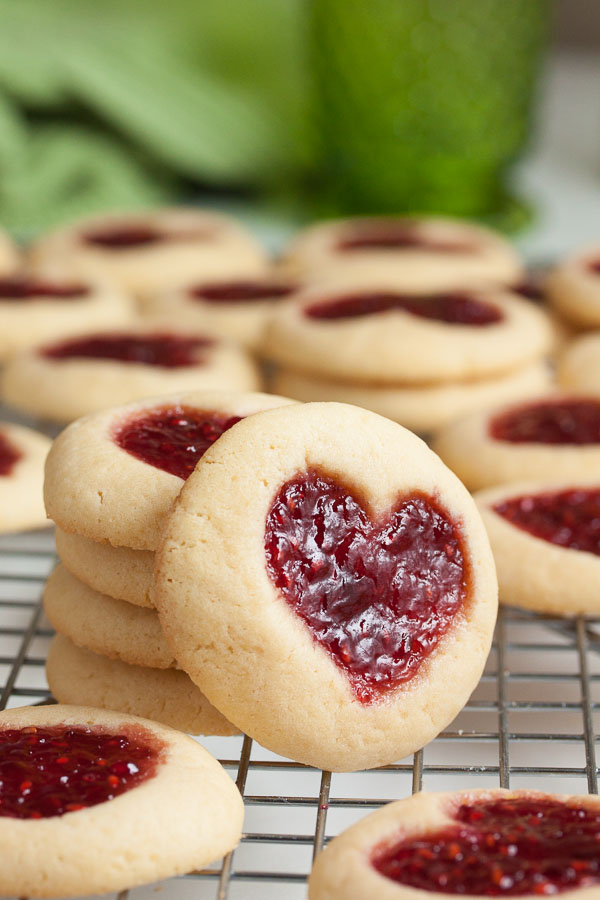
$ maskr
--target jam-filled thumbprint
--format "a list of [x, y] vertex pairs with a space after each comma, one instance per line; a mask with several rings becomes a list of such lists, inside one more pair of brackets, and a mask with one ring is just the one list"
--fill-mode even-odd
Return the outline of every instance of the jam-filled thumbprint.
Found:
[[19, 449], [13, 445], [7, 436], [0, 431], [0, 476], [7, 477], [12, 473], [17, 463], [19, 462], [23, 455]]
[[588, 399], [565, 399], [537, 401], [508, 409], [492, 418], [489, 425], [490, 436], [495, 440], [513, 443], [537, 443], [559, 445], [584, 445], [600, 443], [600, 400]]
[[341, 238], [336, 245], [336, 250], [341, 253], [366, 250], [385, 251], [420, 250], [443, 254], [464, 253], [476, 252], [477, 246], [471, 241], [436, 236], [413, 225], [401, 223], [388, 223], [379, 225], [352, 229], [347, 236]]
[[463, 292], [426, 295], [404, 295], [400, 293], [388, 291], [372, 291], [358, 293], [309, 305], [304, 310], [305, 316], [314, 319], [332, 320], [357, 318], [397, 310], [422, 318], [454, 325], [485, 326], [500, 323], [504, 318], [503, 312], [495, 305]]
[[40, 300], [67, 300], [83, 298], [89, 294], [89, 288], [83, 284], [75, 283], [66, 283], [52, 282], [23, 276], [23, 277], [0, 278], [0, 302]]
[[536, 537], [565, 548], [587, 552], [600, 556], [600, 489], [578, 487], [573, 489], [510, 498], [496, 503], [493, 507], [494, 511], [512, 524]]
[[222, 303], [229, 304], [253, 302], [265, 300], [278, 300], [291, 295], [296, 288], [293, 284], [268, 282], [269, 281], [250, 281], [246, 280], [200, 285], [190, 288], [189, 294], [192, 298], [199, 301], [217, 304]]
[[163, 368], [176, 368], [203, 365], [203, 351], [213, 346], [213, 340], [205, 337], [187, 337], [165, 333], [143, 335], [121, 334], [99, 334], [81, 338], [75, 338], [45, 347], [40, 351], [43, 356], [50, 359], [100, 359], [113, 360], [125, 363], [134, 363]]

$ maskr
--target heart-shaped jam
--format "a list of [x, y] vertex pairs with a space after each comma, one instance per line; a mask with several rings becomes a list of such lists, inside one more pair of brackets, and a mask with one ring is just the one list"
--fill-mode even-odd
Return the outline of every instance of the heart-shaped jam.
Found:
[[490, 436], [495, 440], [513, 443], [536, 443], [568, 445], [600, 444], [600, 400], [584, 399], [540, 400], [514, 407], [492, 418], [488, 428]]
[[152, 777], [160, 763], [163, 747], [151, 733], [143, 728], [125, 729], [116, 734], [96, 727], [58, 725], [0, 730], [0, 816], [24, 819], [37, 819], [58, 816], [111, 800]]
[[22, 454], [11, 442], [6, 435], [0, 432], [0, 476], [9, 476], [17, 463], [22, 458]]
[[461, 805], [452, 815], [457, 824], [436, 832], [402, 840], [390, 846], [376, 848], [371, 860], [374, 868], [383, 876], [416, 889], [441, 893], [494, 896], [549, 895], [598, 883], [600, 879], [600, 812], [589, 808], [572, 806], [554, 799], [517, 797], [483, 801]]
[[83, 338], [75, 338], [43, 348], [40, 352], [44, 357], [52, 359], [67, 359], [72, 358], [117, 360], [124, 363], [133, 363], [166, 368], [173, 368], [198, 366], [204, 363], [202, 351], [212, 346], [214, 342], [210, 339], [202, 337], [188, 337], [164, 333], [140, 335], [123, 334], [93, 335]]
[[541, 539], [566, 548], [583, 551], [600, 555], [600, 489], [577, 488], [562, 491], [516, 497], [496, 503], [493, 507], [494, 511], [515, 526]]
[[114, 439], [118, 446], [142, 461], [186, 480], [206, 451], [222, 434], [239, 421], [241, 417], [177, 406], [157, 410], [133, 418], [118, 428], [114, 435]]
[[362, 317], [378, 313], [399, 310], [421, 318], [439, 321], [449, 324], [476, 326], [484, 326], [501, 322], [504, 317], [502, 311], [494, 305], [462, 292], [426, 295], [404, 295], [400, 293], [388, 291], [382, 292], [371, 291], [358, 293], [304, 307], [304, 314], [310, 318], [319, 319], [344, 319]]
[[294, 285], [288, 284], [263, 281], [234, 281], [226, 283], [207, 284], [192, 288], [189, 293], [195, 299], [211, 303], [239, 303], [266, 300], [276, 300], [290, 295], [295, 289]]
[[435, 253], [471, 253], [476, 251], [477, 247], [472, 241], [457, 239], [436, 237], [414, 224], [389, 222], [375, 225], [367, 225], [362, 228], [352, 228], [346, 236], [341, 238], [336, 245], [337, 252], [367, 251], [372, 250], [378, 251], [423, 250]]
[[10, 277], [0, 279], [0, 298], [1, 302], [10, 301], [25, 301], [35, 299], [59, 300], [79, 298], [89, 295], [89, 289], [82, 284], [70, 283], [55, 283], [27, 277]]
[[375, 702], [385, 692], [411, 679], [462, 611], [467, 600], [469, 578], [460, 530], [433, 499], [420, 494], [400, 499], [385, 520], [373, 523], [359, 501], [334, 480], [312, 470], [285, 483], [274, 499], [266, 520], [265, 543], [267, 570], [272, 581], [315, 639], [347, 675], [356, 697], [363, 703]]

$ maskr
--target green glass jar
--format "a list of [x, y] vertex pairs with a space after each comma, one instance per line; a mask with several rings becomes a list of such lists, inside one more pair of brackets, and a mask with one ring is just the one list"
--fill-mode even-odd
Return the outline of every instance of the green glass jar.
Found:
[[528, 134], [532, 101], [551, 4], [550, 0], [309, 0], [314, 106], [319, 144], [321, 211], [345, 214], [360, 213], [435, 212], [487, 219], [508, 226], [518, 224], [519, 207], [506, 192], [506, 172], [523, 147]]

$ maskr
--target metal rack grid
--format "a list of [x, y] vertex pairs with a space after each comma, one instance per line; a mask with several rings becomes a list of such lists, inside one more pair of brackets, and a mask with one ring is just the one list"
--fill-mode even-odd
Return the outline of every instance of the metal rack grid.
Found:
[[[420, 789], [443, 790], [472, 787], [530, 787], [574, 793], [597, 792], [596, 733], [600, 712], [600, 619], [583, 618], [567, 621], [506, 609], [501, 611], [492, 652], [482, 679], [467, 705], [448, 729], [412, 758], [370, 772], [331, 775], [277, 757], [245, 738], [206, 738], [201, 742], [222, 761], [244, 794], [246, 809], [245, 836], [236, 852], [208, 870], [164, 882], [160, 889], [165, 900], [294, 900], [305, 897], [305, 881], [313, 857], [327, 840], [376, 807]], [[43, 582], [55, 561], [52, 532], [0, 538], [0, 708], [43, 702], [50, 700], [44, 674], [45, 653], [52, 632], [43, 616], [39, 599]], [[155, 895], [156, 885], [131, 891], [132, 900], [145, 900]]]

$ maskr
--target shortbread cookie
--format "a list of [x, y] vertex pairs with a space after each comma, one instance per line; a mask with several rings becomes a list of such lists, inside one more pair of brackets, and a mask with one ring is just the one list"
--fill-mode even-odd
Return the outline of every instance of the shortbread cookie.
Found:
[[46, 436], [26, 427], [0, 422], [0, 533], [10, 532], [43, 527], [50, 525], [46, 518], [42, 496], [44, 462], [52, 443]]
[[264, 353], [270, 359], [287, 367], [325, 378], [356, 383], [394, 384], [435, 383], [448, 380], [465, 381], [502, 374], [539, 359], [552, 348], [554, 338], [551, 324], [546, 314], [527, 301], [502, 289], [458, 291], [435, 294], [406, 294], [379, 275], [368, 283], [346, 280], [307, 289], [295, 295], [294, 299], [279, 306], [268, 327], [264, 342]]
[[229, 722], [210, 703], [184, 672], [176, 669], [157, 669], [131, 665], [99, 655], [78, 647], [62, 635], [56, 635], [51, 641], [47, 657], [46, 674], [51, 693], [59, 702], [90, 705], [146, 717], [180, 730], [195, 734], [230, 736], [240, 732]]
[[117, 288], [104, 283], [70, 279], [57, 281], [20, 273], [0, 279], [0, 360], [4, 361], [16, 352], [30, 348], [41, 343], [79, 333], [85, 329], [116, 327], [130, 323], [134, 315], [133, 304], [129, 297]]
[[475, 497], [490, 539], [498, 576], [501, 602], [542, 612], [568, 616], [579, 614], [598, 614], [600, 610], [598, 586], [600, 582], [600, 476], [595, 481], [584, 483], [570, 481], [562, 484], [520, 483], [479, 492]]
[[2, 383], [4, 400], [19, 410], [57, 422], [67, 422], [91, 412], [144, 397], [186, 390], [227, 390], [252, 391], [260, 387], [260, 376], [256, 365], [240, 347], [217, 338], [173, 328], [136, 325], [135, 329], [81, 335], [56, 344], [47, 344], [15, 356], [6, 367]]
[[499, 407], [478, 413], [452, 424], [437, 434], [432, 447], [470, 490], [531, 480], [559, 483], [583, 478], [600, 479], [600, 398], [589, 396], [550, 395], [522, 403]]
[[289, 271], [325, 276], [343, 274], [351, 277], [376, 274], [394, 279], [396, 286], [408, 290], [445, 290], [479, 281], [509, 284], [522, 278], [523, 266], [516, 252], [509, 243], [496, 233], [466, 221], [429, 217], [415, 218], [358, 218], [316, 224], [299, 233], [288, 249], [284, 260]]
[[48, 515], [65, 531], [89, 538], [139, 550], [155, 550], [166, 517], [185, 480], [209, 446], [242, 418], [266, 409], [293, 403], [286, 398], [262, 394], [222, 392], [196, 392], [162, 397], [108, 410], [75, 422], [61, 433], [54, 443], [47, 462], [44, 494]]
[[580, 328], [600, 328], [600, 245], [596, 244], [572, 255], [561, 262], [549, 275], [546, 284], [549, 301], [557, 312], [573, 325]]
[[221, 766], [196, 741], [172, 729], [141, 718], [89, 708], [58, 705], [4, 710], [0, 715], [2, 802], [0, 809], [0, 833], [5, 856], [0, 874], [0, 892], [5, 896], [45, 898], [78, 896], [117, 891], [183, 873], [203, 866], [234, 848], [241, 835], [243, 804], [236, 787]]
[[421, 433], [432, 432], [469, 413], [499, 403], [541, 393], [551, 385], [551, 374], [547, 363], [537, 362], [498, 377], [469, 382], [433, 385], [365, 386], [336, 381], [327, 381], [289, 370], [281, 370], [274, 375], [273, 390], [302, 401], [338, 401], [363, 407], [398, 422], [411, 430]]
[[43, 236], [31, 249], [32, 264], [43, 272], [74, 272], [91, 276], [108, 276], [140, 298], [187, 283], [192, 279], [254, 274], [261, 275], [267, 268], [269, 262], [263, 249], [238, 222], [222, 214], [196, 209], [176, 208], [137, 213], [103, 215], [84, 219]]
[[110, 544], [94, 541], [77, 534], [70, 534], [57, 527], [55, 535], [57, 552], [65, 568], [83, 583], [102, 594], [142, 607], [152, 607], [152, 589], [154, 566], [154, 552], [144, 550], [135, 550], [125, 547], [114, 547]]
[[568, 345], [558, 360], [557, 377], [560, 385], [566, 390], [588, 392], [600, 394], [600, 332], [595, 332], [579, 337]]
[[555, 895], [568, 899], [580, 894], [594, 900], [600, 895], [600, 873], [598, 865], [598, 835], [600, 831], [600, 799], [596, 796], [568, 796], [533, 791], [496, 789], [441, 793], [419, 793], [375, 811], [334, 839], [317, 859], [309, 881], [309, 900], [414, 900], [418, 898], [458, 896], [533, 897]]
[[157, 555], [155, 600], [166, 635], [181, 666], [225, 716], [269, 749], [310, 765], [340, 771], [391, 763], [421, 747], [451, 721], [478, 682], [490, 645], [496, 615], [497, 587], [489, 544], [473, 501], [462, 486], [420, 439], [393, 422], [349, 405], [317, 403], [267, 411], [242, 421], [207, 452], [177, 499]]
[[81, 582], [67, 571], [62, 565], [58, 565], [48, 579], [44, 591], [44, 611], [53, 628], [77, 645], [98, 654], [134, 665], [160, 669], [176, 667], [177, 663], [165, 639], [155, 610], [142, 608], [97, 592]]

